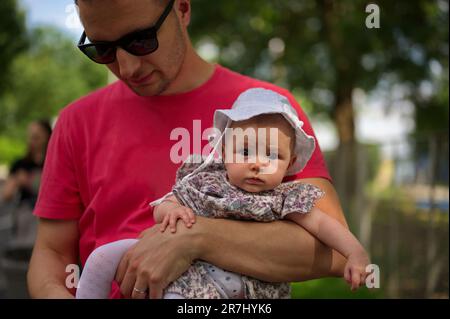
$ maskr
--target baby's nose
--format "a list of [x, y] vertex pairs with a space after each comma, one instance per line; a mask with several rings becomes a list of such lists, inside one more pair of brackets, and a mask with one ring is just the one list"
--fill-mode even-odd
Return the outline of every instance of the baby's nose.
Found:
[[254, 163], [252, 163], [252, 169], [260, 171], [261, 170], [265, 167], [269, 165], [269, 162], [267, 158], [263, 158], [257, 157]]

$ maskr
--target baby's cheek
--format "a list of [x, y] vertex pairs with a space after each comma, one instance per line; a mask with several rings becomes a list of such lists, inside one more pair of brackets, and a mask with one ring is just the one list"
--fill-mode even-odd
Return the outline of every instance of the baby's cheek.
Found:
[[285, 162], [283, 161], [278, 160], [276, 161], [271, 162], [271, 165], [269, 165], [268, 170], [270, 170], [270, 172], [268, 171], [269, 174], [277, 175], [278, 178], [281, 174], [282, 178], [285, 175], [287, 170], [287, 166]]
[[236, 177], [233, 170], [231, 170], [227, 172], [228, 181], [232, 184], [235, 185], [237, 181], [236, 178]]
[[286, 175], [288, 167], [285, 162], [279, 162], [278, 165], [278, 169], [275, 175], [276, 175], [277, 183], [280, 184], [281, 184], [283, 180]]

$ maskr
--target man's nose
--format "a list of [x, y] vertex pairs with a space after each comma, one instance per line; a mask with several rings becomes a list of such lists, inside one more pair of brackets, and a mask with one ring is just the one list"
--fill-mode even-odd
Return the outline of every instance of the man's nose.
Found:
[[123, 49], [119, 47], [118, 46], [116, 53], [116, 58], [119, 69], [119, 72], [122, 79], [129, 79], [133, 77], [133, 75], [135, 75], [139, 69], [141, 65], [141, 58], [137, 56], [135, 56], [129, 53]]

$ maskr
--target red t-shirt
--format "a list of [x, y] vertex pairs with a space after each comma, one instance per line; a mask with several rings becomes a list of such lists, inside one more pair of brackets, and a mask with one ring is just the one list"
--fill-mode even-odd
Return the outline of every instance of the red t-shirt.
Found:
[[[185, 128], [190, 135], [191, 153], [198, 153], [198, 144], [203, 149], [208, 140], [193, 141], [193, 120], [201, 120], [201, 131], [212, 127], [214, 111], [221, 108], [230, 108], [237, 97], [244, 91], [253, 87], [261, 87], [274, 90], [288, 97], [303, 122], [306, 133], [314, 135], [310, 123], [298, 104], [288, 91], [267, 83], [244, 76], [217, 65], [213, 76], [202, 86], [190, 92], [171, 96], [140, 97], [131, 91], [123, 82], [119, 81], [73, 103], [62, 110], [50, 141], [44, 168], [39, 195], [34, 214], [42, 218], [68, 220], [79, 220], [79, 252], [82, 265], [95, 248], [106, 243], [127, 238], [135, 238], [144, 230], [155, 224], [149, 204], [170, 191], [174, 183], [176, 170], [181, 163], [173, 163], [170, 158], [171, 148], [180, 141], [180, 137], [169, 138], [174, 128]], [[302, 172], [286, 180], [314, 177], [319, 177], [331, 180], [317, 142], [317, 147], [310, 161]]]

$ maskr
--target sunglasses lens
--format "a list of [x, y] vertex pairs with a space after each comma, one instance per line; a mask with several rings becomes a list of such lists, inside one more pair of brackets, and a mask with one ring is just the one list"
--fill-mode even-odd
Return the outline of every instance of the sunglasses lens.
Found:
[[87, 46], [83, 48], [83, 52], [90, 58], [94, 61], [101, 64], [105, 64], [112, 63], [115, 59], [115, 48], [110, 46], [104, 45], [90, 45], [92, 46]]
[[142, 38], [138, 38], [134, 39], [126, 45], [126, 50], [131, 53], [135, 55], [141, 56], [149, 54], [155, 51], [158, 47], [158, 42], [156, 38], [156, 37], [151, 36], [151, 37]]
[[136, 56], [143, 56], [152, 53], [158, 49], [158, 41], [156, 36], [156, 32], [152, 27], [152, 29], [134, 33], [118, 41], [109, 43], [105, 42], [95, 44], [79, 45], [79, 47], [83, 52], [86, 55], [95, 62], [101, 64], [109, 64], [114, 62], [116, 58], [116, 47], [120, 46], [129, 53]]

